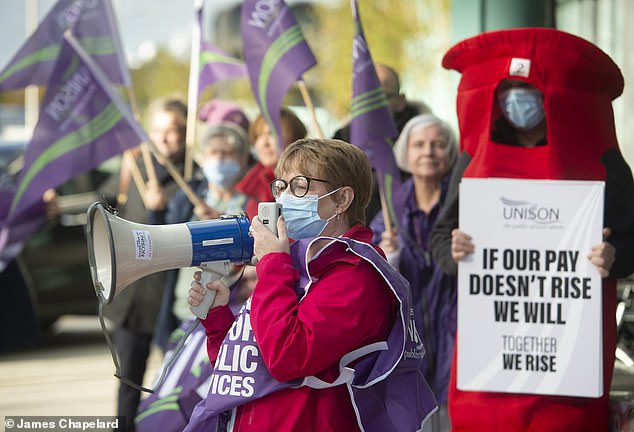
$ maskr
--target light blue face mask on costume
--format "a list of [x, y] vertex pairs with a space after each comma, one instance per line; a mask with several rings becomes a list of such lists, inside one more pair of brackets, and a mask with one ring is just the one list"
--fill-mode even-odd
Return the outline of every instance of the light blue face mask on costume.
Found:
[[519, 87], [514, 87], [500, 94], [499, 101], [500, 107], [508, 121], [514, 126], [519, 129], [526, 130], [531, 129], [539, 124], [545, 116], [544, 111], [541, 94], [538, 89], [534, 89]]
[[234, 160], [229, 160], [211, 159], [204, 162], [202, 169], [207, 181], [219, 187], [224, 188], [231, 186], [236, 182], [241, 172], [240, 164]]
[[340, 187], [320, 197], [317, 195], [306, 195], [300, 198], [286, 192], [282, 193], [276, 201], [282, 205], [282, 214], [287, 227], [289, 237], [297, 240], [307, 238], [313, 238], [318, 236], [322, 233], [329, 221], [338, 216], [336, 214], [327, 219], [321, 219], [318, 213], [318, 203], [319, 199], [324, 198], [338, 191]]

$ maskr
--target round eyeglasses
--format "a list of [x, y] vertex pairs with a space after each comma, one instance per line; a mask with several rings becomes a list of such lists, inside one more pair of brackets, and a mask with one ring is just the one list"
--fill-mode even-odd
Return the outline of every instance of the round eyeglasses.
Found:
[[292, 178], [289, 182], [282, 179], [277, 178], [270, 182], [270, 189], [275, 199], [277, 199], [290, 185], [290, 192], [296, 197], [303, 197], [308, 193], [311, 181], [315, 181], [327, 183], [331, 183], [327, 180], [319, 179], [301, 175]]

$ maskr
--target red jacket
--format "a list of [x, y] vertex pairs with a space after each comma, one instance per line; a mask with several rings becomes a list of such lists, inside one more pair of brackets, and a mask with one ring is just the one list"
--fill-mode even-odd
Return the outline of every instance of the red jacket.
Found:
[[247, 215], [251, 220], [258, 212], [258, 206], [259, 202], [266, 202], [275, 201], [270, 189], [270, 182], [276, 178], [273, 169], [264, 166], [259, 161], [247, 172], [240, 182], [236, 185], [236, 189], [249, 197], [245, 209]]
[[[257, 264], [258, 283], [251, 298], [251, 324], [263, 358], [272, 376], [278, 380], [285, 381], [312, 375], [331, 383], [339, 374], [338, 363], [342, 356], [359, 347], [385, 339], [392, 327], [398, 306], [398, 301], [382, 278], [370, 264], [354, 254], [347, 252], [343, 244], [334, 244], [308, 264], [314, 281], [307, 295], [299, 302], [293, 288], [299, 277], [299, 272], [292, 267], [291, 256], [285, 253], [272, 253], [263, 257]], [[345, 385], [318, 390], [307, 387], [283, 390], [238, 407], [234, 431], [359, 431], [354, 411]], [[213, 309], [203, 324], [207, 330], [209, 357], [214, 364], [222, 339], [232, 324], [233, 316], [227, 306]], [[373, 234], [367, 227], [355, 226], [344, 235], [356, 240], [370, 242]]]

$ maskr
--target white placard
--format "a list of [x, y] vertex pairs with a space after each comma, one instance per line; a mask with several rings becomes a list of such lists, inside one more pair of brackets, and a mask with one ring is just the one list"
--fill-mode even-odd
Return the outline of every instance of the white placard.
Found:
[[590, 181], [557, 181], [513, 179], [465, 179], [460, 184], [460, 229], [472, 236], [476, 252], [458, 264], [458, 341], [457, 385], [460, 390], [597, 397], [603, 394], [601, 284], [601, 276], [587, 258], [592, 246], [602, 242], [604, 182]]

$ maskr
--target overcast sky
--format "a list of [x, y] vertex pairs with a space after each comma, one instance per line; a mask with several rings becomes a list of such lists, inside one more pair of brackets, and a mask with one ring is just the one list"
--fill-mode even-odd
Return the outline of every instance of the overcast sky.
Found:
[[[147, 49], [151, 43], [166, 46], [176, 51], [189, 52], [191, 41], [190, 37], [194, 0], [112, 0], [119, 25], [119, 29], [128, 61], [137, 59], [143, 48]], [[0, 0], [0, 69], [3, 68], [26, 39], [26, 21], [25, 12], [27, 3], [35, 4], [38, 9], [39, 22], [52, 7], [56, 0]], [[205, 15], [213, 13], [215, 9], [240, 2], [240, 0], [206, 0], [205, 5]]]

